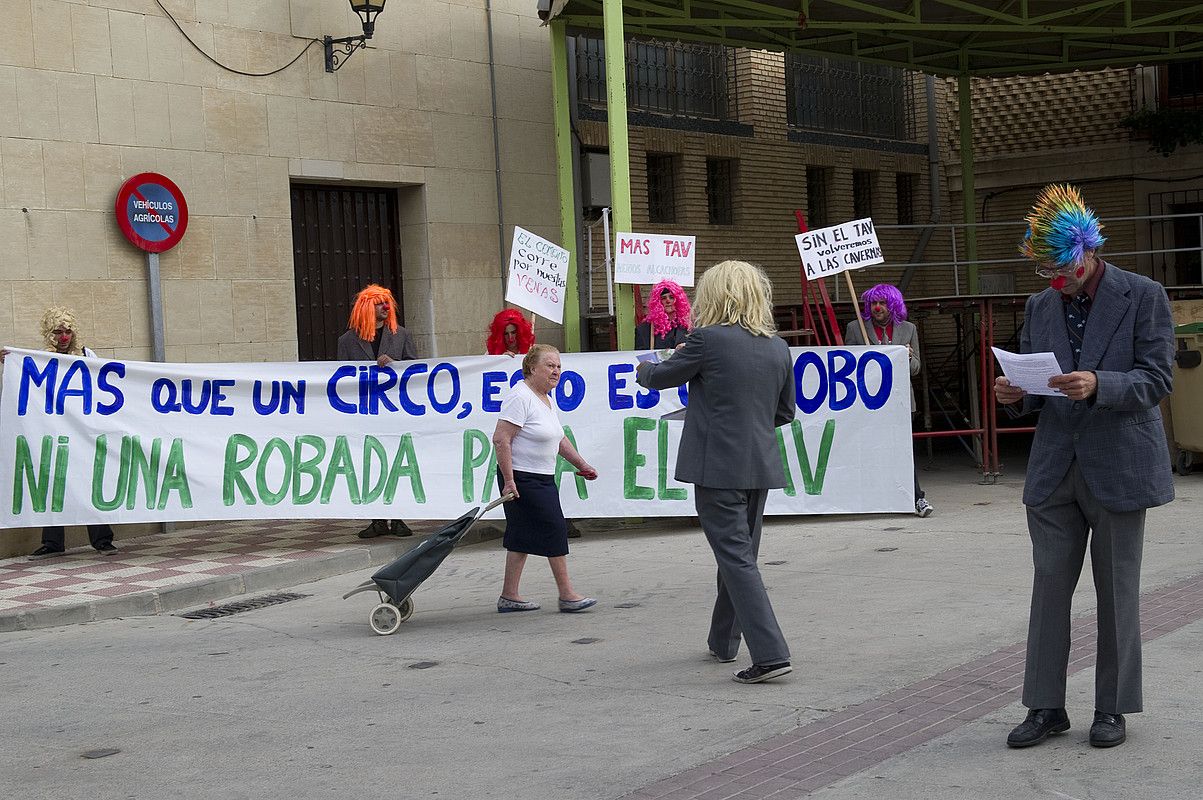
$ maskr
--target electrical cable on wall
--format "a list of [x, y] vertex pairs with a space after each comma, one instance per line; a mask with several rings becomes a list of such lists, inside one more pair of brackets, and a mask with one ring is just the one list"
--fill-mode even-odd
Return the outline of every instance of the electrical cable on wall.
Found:
[[249, 72], [230, 67], [218, 61], [195, 42], [187, 33], [171, 13], [160, 0], [155, 0], [156, 3], [189, 43], [208, 60], [220, 68], [232, 73], [250, 77], [266, 77], [282, 72], [290, 67], [303, 57], [308, 50], [315, 44], [322, 44], [321, 40], [311, 38], [308, 43], [291, 61], [279, 68], [266, 72]]

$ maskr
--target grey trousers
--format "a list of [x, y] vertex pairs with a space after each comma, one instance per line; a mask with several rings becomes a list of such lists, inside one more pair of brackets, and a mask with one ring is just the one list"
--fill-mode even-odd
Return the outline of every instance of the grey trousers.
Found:
[[1022, 703], [1029, 708], [1061, 708], [1065, 706], [1067, 668], [1070, 646], [1071, 598], [1080, 575], [1088, 541], [1097, 600], [1097, 655], [1095, 679], [1095, 710], [1107, 713], [1132, 713], [1142, 711], [1142, 678], [1139, 597], [1145, 511], [1113, 512], [1106, 510], [1089, 490], [1075, 460], [1059, 486], [1044, 502], [1027, 508], [1028, 525], [1033, 547], [1034, 578]]
[[709, 648], [721, 657], [730, 658], [737, 654], [742, 636], [746, 639], [752, 663], [766, 665], [789, 661], [790, 653], [772, 608], [757, 565], [763, 512], [768, 489], [745, 490], [719, 489], [695, 486], [695, 505], [701, 525], [717, 561], [717, 592], [708, 640]]

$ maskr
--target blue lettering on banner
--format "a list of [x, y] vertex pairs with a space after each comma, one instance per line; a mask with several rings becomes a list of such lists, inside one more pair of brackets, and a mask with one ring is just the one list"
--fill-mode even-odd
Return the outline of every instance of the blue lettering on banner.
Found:
[[500, 400], [495, 399], [502, 389], [496, 384], [507, 382], [507, 373], [496, 371], [489, 371], [482, 374], [482, 384], [481, 409], [487, 413], [498, 413], [501, 408]]
[[579, 373], [572, 371], [562, 371], [555, 393], [556, 402], [558, 407], [561, 411], [568, 412], [574, 411], [584, 400], [586, 388], [585, 379]]
[[[825, 405], [833, 411], [846, 410], [859, 400], [868, 410], [876, 410], [884, 406], [892, 391], [893, 373], [891, 361], [884, 353], [870, 348], [856, 356], [849, 350], [831, 349], [826, 352], [826, 361], [815, 351], [803, 351], [794, 362], [794, 375], [797, 405], [801, 414], [812, 414]], [[875, 393], [870, 393], [866, 379], [867, 371], [872, 364], [880, 372], [880, 385]], [[816, 380], [813, 393], [808, 395], [804, 383], [808, 374], [813, 374]]]
[[620, 410], [629, 409], [634, 406], [634, 401], [631, 396], [619, 393], [627, 386], [627, 379], [623, 375], [634, 372], [634, 365], [622, 363], [608, 365], [608, 397], [610, 410]]
[[[461, 391], [459, 370], [452, 364], [443, 362], [434, 366], [430, 373], [427, 389], [427, 395], [431, 405], [438, 413], [446, 414], [458, 406]], [[447, 373], [451, 381], [451, 396], [444, 402], [436, 398], [435, 389], [436, 378], [441, 371]]]
[[97, 378], [97, 389], [108, 394], [112, 397], [112, 402], [97, 402], [96, 412], [105, 416], [110, 415], [120, 410], [124, 403], [124, 396], [122, 391], [110, 381], [110, 375], [114, 375], [118, 378], [124, 378], [126, 371], [126, 366], [120, 362], [106, 362], [99, 371]]
[[429, 366], [424, 363], [416, 362], [407, 366], [400, 377], [400, 384], [399, 401], [402, 408], [409, 414], [413, 416], [423, 416], [426, 412], [426, 406], [412, 402], [408, 394], [408, 381], [415, 375], [427, 372]]
[[326, 385], [327, 398], [332, 409], [345, 414], [357, 414], [357, 406], [343, 400], [338, 393], [338, 384], [342, 379], [355, 376], [356, 370], [355, 366], [348, 365], [337, 368], [331, 376]]

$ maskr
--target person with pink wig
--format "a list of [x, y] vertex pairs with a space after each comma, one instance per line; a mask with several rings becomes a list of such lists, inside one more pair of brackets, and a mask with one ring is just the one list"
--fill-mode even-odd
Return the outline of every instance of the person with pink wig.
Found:
[[535, 338], [532, 325], [518, 309], [504, 309], [495, 315], [490, 325], [486, 345], [486, 352], [491, 355], [505, 355], [514, 356], [527, 353], [534, 342]]
[[[396, 314], [397, 304], [391, 290], [376, 284], [370, 284], [357, 294], [350, 316], [347, 330], [337, 341], [337, 358], [342, 361], [374, 361], [379, 367], [385, 367], [394, 362], [417, 359], [418, 355], [412, 335], [398, 323]], [[412, 531], [404, 521], [377, 519], [358, 533], [359, 538], [373, 538], [381, 535], [412, 536]]]
[[648, 298], [646, 317], [635, 329], [635, 349], [643, 350], [652, 349], [673, 349], [684, 343], [692, 327], [690, 302], [683, 288], [672, 280], [663, 280], [654, 286]]
[[[907, 347], [909, 358], [909, 370], [912, 377], [918, 374], [921, 367], [917, 330], [914, 324], [908, 321], [905, 301], [899, 289], [889, 284], [877, 284], [861, 294], [861, 316], [865, 323], [870, 340], [867, 344], [862, 337], [860, 323], [855, 319], [849, 322], [844, 337], [845, 345], [898, 345]], [[915, 512], [918, 516], [926, 518], [934, 512], [934, 506], [928, 502], [919, 484], [916, 466], [914, 477]], [[912, 414], [917, 408], [913, 385], [911, 395]]]

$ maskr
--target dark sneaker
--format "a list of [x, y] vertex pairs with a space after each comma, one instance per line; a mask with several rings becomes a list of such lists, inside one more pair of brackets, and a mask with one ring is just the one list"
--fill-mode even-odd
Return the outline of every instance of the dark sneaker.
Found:
[[915, 511], [916, 515], [922, 518], [927, 518], [933, 513], [934, 507], [924, 498], [918, 498], [915, 502]]
[[58, 556], [63, 554], [65, 550], [55, 549], [46, 545], [42, 545], [28, 556], [28, 560], [38, 560]]
[[721, 656], [716, 652], [710, 649], [709, 654], [714, 660], [720, 663], [728, 663], [736, 661], [736, 656], [732, 656], [728, 657]]
[[1007, 738], [1007, 746], [1014, 748], [1021, 748], [1035, 745], [1045, 740], [1049, 735], [1062, 733], [1070, 729], [1070, 721], [1064, 708], [1056, 709], [1031, 709], [1023, 722], [1012, 730]]
[[1092, 746], [1103, 748], [1112, 747], [1122, 744], [1126, 739], [1126, 724], [1122, 714], [1113, 714], [1095, 711], [1092, 725], [1089, 734], [1089, 742]]
[[110, 542], [102, 542], [102, 543], [95, 545], [95, 550], [104, 555], [113, 555], [118, 553], [118, 549]]
[[408, 537], [413, 535], [413, 532], [403, 520], [392, 520], [389, 525], [389, 534], [400, 537]]
[[579, 528], [572, 519], [566, 520], [567, 526], [567, 534], [568, 538], [581, 538], [582, 534]]
[[776, 664], [766, 665], [754, 665], [733, 674], [733, 679], [737, 682], [747, 684], [760, 683], [780, 677], [792, 672], [792, 668], [789, 662], [781, 662]]
[[389, 534], [389, 527], [387, 521], [383, 520], [373, 520], [371, 524], [366, 527], [357, 534], [358, 538], [364, 539], [376, 537]]

